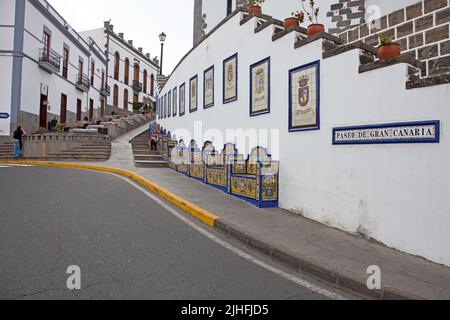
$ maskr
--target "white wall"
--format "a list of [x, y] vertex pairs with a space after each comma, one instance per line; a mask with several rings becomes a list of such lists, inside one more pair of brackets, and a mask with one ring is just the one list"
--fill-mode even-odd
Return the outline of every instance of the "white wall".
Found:
[[[15, 1], [0, 1], [0, 51], [9, 51], [14, 49], [14, 37]], [[0, 67], [3, 77], [2, 84], [0, 87], [0, 113], [6, 113], [11, 114], [11, 86], [12, 64], [12, 54], [0, 53]], [[10, 132], [10, 119], [0, 119], [0, 136], [9, 136]]]
[[[199, 110], [191, 115], [186, 104], [186, 116], [159, 120], [162, 126], [172, 132], [183, 127], [193, 133], [195, 120], [203, 121], [203, 130], [218, 129], [223, 135], [227, 129], [279, 129], [279, 158], [281, 162], [280, 183], [280, 206], [331, 226], [353, 233], [360, 232], [399, 250], [422, 256], [439, 263], [450, 265], [450, 235], [447, 231], [450, 227], [448, 191], [450, 187], [450, 133], [445, 129], [450, 120], [450, 84], [420, 89], [405, 90], [407, 66], [403, 64], [359, 74], [359, 52], [355, 50], [322, 61], [322, 42], [318, 41], [294, 50], [295, 33], [290, 34], [272, 43], [271, 27], [254, 35], [254, 19], [240, 27], [240, 16], [236, 15], [190, 54], [171, 76], [161, 94], [185, 83], [194, 75], [199, 74]], [[441, 144], [342, 146], [332, 146], [332, 131], [333, 127], [440, 119], [442, 128]], [[288, 70], [316, 60], [321, 60], [321, 131], [288, 133]], [[249, 65], [269, 56], [271, 57], [271, 103], [272, 109], [270, 114], [249, 118]], [[236, 52], [239, 52], [239, 100], [230, 104], [222, 105], [222, 61]], [[215, 107], [206, 110], [202, 109], [203, 70], [215, 65]], [[209, 139], [205, 137], [199, 144]], [[273, 152], [277, 146], [271, 146]]]
[[[0, 87], [0, 113], [6, 113], [11, 114], [11, 86], [12, 64], [12, 56], [4, 56], [0, 54], [0, 69], [7, 79], [5, 79]], [[0, 119], [0, 136], [9, 136], [10, 132], [10, 119]]]
[[14, 25], [15, 15], [15, 1], [11, 0], [2, 0], [4, 1], [0, 1], [0, 17], [1, 25]]

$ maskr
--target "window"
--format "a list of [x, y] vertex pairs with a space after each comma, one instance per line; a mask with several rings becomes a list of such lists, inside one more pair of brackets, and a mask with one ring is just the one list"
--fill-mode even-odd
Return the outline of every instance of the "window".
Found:
[[114, 75], [114, 79], [118, 81], [119, 80], [120, 66], [120, 55], [117, 51], [115, 54], [115, 62]]
[[150, 95], [153, 96], [154, 96], [154, 76], [152, 73], [150, 80]]
[[126, 59], [125, 60], [124, 77], [124, 82], [127, 86], [129, 83], [129, 66], [130, 66], [128, 58]]
[[114, 107], [118, 107], [119, 94], [118, 90], [119, 91], [118, 85], [114, 85], [113, 94], [113, 105]]
[[50, 33], [44, 31], [43, 35], [43, 39], [44, 49], [42, 57], [45, 60], [43, 61], [48, 61], [50, 56], [51, 44], [51, 37]]
[[144, 70], [143, 77], [143, 90], [144, 94], [147, 94], [148, 90], [147, 92], [147, 79], [148, 77], [147, 70]]
[[227, 0], [227, 15], [230, 15], [232, 12], [232, 3], [233, 1], [231, 0]]
[[128, 94], [128, 90], [126, 89], [124, 90], [123, 105], [123, 109], [128, 110], [129, 100]]
[[69, 58], [69, 50], [66, 48], [64, 48], [63, 53], [63, 60], [64, 58], [63, 65], [63, 74], [62, 74], [65, 79], [69, 78], [68, 77]]
[[105, 88], [105, 70], [102, 70], [101, 85], [101, 89], [104, 90]]
[[135, 63], [134, 66], [134, 80], [135, 82], [139, 82], [140, 74], [139, 76], [140, 71], [139, 64]]
[[94, 86], [95, 74], [95, 62], [93, 61], [91, 61], [91, 86]]
[[43, 36], [44, 51], [46, 51], [48, 55], [48, 52], [51, 48], [51, 37], [50, 33], [44, 31]]
[[78, 79], [78, 83], [81, 84], [83, 83], [83, 61], [81, 60], [79, 60], [79, 66], [78, 70], [79, 68]]

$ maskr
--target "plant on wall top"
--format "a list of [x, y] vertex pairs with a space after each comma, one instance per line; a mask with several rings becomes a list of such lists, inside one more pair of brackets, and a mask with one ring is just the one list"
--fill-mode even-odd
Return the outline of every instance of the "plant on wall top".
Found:
[[380, 33], [379, 36], [380, 44], [383, 45], [389, 45], [393, 43], [393, 40], [389, 36], [384, 33]]
[[309, 0], [309, 6], [307, 10], [305, 2], [308, 0], [301, 0], [302, 2], [303, 9], [306, 13], [310, 22], [314, 24], [315, 22], [317, 25], [318, 21], [318, 17], [320, 12], [320, 8], [315, 6], [317, 5], [316, 4], [314, 0]]
[[292, 17], [293, 17], [298, 20], [299, 24], [302, 24], [304, 21], [305, 15], [303, 11], [297, 11], [292, 13]]
[[251, 6], [260, 6], [266, 1], [264, 0], [248, 0], [248, 4]]
[[380, 33], [379, 35], [380, 45], [377, 52], [377, 55], [380, 60], [384, 60], [396, 57], [400, 55], [401, 53], [401, 49], [400, 44], [393, 42], [392, 38], [387, 35], [384, 33]]

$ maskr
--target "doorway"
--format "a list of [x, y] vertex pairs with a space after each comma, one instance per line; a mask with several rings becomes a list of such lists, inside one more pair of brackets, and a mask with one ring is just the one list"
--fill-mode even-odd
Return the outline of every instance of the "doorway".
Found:
[[60, 122], [61, 124], [65, 124], [67, 120], [67, 97], [65, 94], [61, 94], [61, 101], [60, 118]]
[[105, 113], [105, 101], [106, 100], [102, 99], [101, 100], [100, 114], [101, 120], [103, 120]]
[[39, 126], [41, 128], [47, 129], [47, 115], [48, 103], [48, 99], [47, 95], [45, 95], [41, 94], [40, 101]]
[[93, 120], [94, 106], [94, 100], [90, 99], [89, 108], [89, 121], [92, 121]]
[[82, 101], [79, 99], [77, 99], [77, 103], [76, 120], [77, 122], [81, 122], [82, 112]]

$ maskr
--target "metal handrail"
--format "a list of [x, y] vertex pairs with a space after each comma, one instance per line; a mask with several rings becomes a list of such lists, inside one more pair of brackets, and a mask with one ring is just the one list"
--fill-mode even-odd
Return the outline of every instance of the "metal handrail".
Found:
[[82, 73], [78, 73], [77, 79], [77, 83], [78, 85], [82, 85], [87, 88], [90, 88], [90, 80], [88, 76]]
[[61, 65], [61, 56], [54, 51], [48, 48], [42, 48], [40, 49], [39, 60], [41, 62], [46, 62], [50, 64], [54, 67], [58, 69], [60, 69]]

